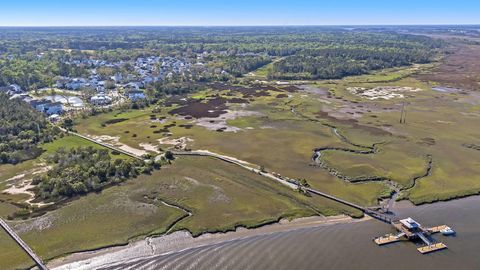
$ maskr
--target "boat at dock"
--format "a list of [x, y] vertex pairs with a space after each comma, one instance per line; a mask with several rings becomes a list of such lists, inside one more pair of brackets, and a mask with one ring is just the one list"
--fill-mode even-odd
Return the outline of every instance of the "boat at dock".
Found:
[[457, 233], [454, 230], [447, 226], [445, 226], [445, 228], [440, 231], [443, 235], [447, 236], [451, 235], [455, 235]]

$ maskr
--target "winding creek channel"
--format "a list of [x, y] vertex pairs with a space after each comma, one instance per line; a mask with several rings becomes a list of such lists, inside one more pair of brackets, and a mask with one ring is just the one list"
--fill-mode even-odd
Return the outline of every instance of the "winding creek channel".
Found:
[[[94, 255], [83, 261], [76, 260], [54, 265], [61, 269], [276, 269], [394, 269], [472, 269], [480, 269], [480, 259], [477, 254], [480, 249], [480, 206], [480, 196], [422, 206], [414, 206], [405, 200], [394, 204], [401, 191], [413, 188], [419, 180], [430, 175], [433, 162], [433, 157], [427, 154], [425, 172], [421, 175], [413, 178], [410, 187], [400, 187], [391, 179], [379, 177], [348, 179], [322, 163], [321, 157], [323, 151], [344, 151], [358, 154], [371, 155], [377, 153], [379, 143], [368, 146], [354, 144], [341, 134], [336, 127], [325, 124], [330, 127], [335, 135], [353, 148], [318, 148], [313, 151], [313, 166], [318, 166], [328, 170], [342, 180], [357, 184], [361, 184], [370, 181], [382, 181], [392, 189], [391, 196], [379, 206], [384, 212], [398, 218], [412, 217], [426, 226], [446, 224], [455, 229], [457, 237], [436, 236], [438, 240], [448, 245], [448, 250], [427, 255], [421, 255], [413, 242], [403, 242], [380, 247], [373, 243], [372, 239], [393, 231], [392, 226], [374, 219], [368, 218], [361, 221], [322, 223], [314, 223], [282, 231], [261, 231], [241, 236], [233, 236], [221, 241], [207, 241], [199, 246], [193, 245], [181, 248], [177, 244], [190, 236], [177, 237], [184, 232], [178, 232], [144, 240], [144, 244], [132, 246], [134, 252], [139, 252], [138, 256], [123, 256], [113, 250], [99, 250], [101, 256]], [[286, 178], [262, 172], [243, 161], [203, 150], [173, 153], [179, 155], [189, 155], [210, 156], [245, 168], [287, 185], [293, 185]], [[187, 218], [191, 215], [190, 211], [179, 207], [185, 214], [182, 219]], [[165, 248], [165, 241], [174, 241], [170, 248]], [[161, 201], [165, 205], [178, 208], [178, 206]], [[128, 246], [125, 252], [131, 252]]]
[[385, 214], [395, 217], [395, 213], [392, 209], [395, 202], [400, 195], [401, 192], [414, 188], [418, 181], [430, 175], [432, 170], [433, 158], [430, 154], [427, 154], [425, 158], [427, 159], [425, 170], [422, 175], [413, 177], [410, 186], [405, 187], [399, 186], [396, 182], [389, 178], [380, 176], [369, 176], [357, 178], [352, 178], [343, 174], [339, 171], [332, 167], [322, 160], [322, 152], [329, 151], [338, 151], [356, 154], [369, 155], [376, 154], [378, 151], [378, 146], [384, 144], [385, 142], [374, 143], [370, 146], [363, 145], [354, 143], [341, 133], [336, 126], [304, 115], [298, 112], [293, 105], [290, 109], [291, 113], [305, 120], [318, 123], [331, 129], [333, 134], [343, 142], [353, 147], [352, 148], [330, 147], [320, 147], [313, 150], [312, 160], [313, 162], [312, 166], [316, 166], [326, 170], [332, 175], [346, 182], [357, 184], [361, 184], [371, 182], [383, 182], [391, 191], [390, 196], [381, 201], [378, 208]]
[[337, 128], [329, 125], [332, 131], [340, 140], [357, 148], [366, 149], [364, 150], [359, 150], [347, 148], [327, 147], [317, 148], [313, 150], [314, 153], [312, 157], [315, 166], [321, 167], [326, 170], [332, 175], [340, 179], [351, 183], [360, 184], [375, 181], [380, 181], [387, 185], [391, 191], [391, 195], [379, 204], [384, 212], [394, 215], [392, 210], [393, 204], [397, 199], [401, 191], [405, 190], [405, 191], [415, 187], [418, 181], [430, 175], [432, 169], [433, 159], [431, 155], [426, 155], [427, 165], [426, 163], [425, 171], [422, 175], [416, 176], [412, 178], [412, 185], [405, 187], [400, 187], [396, 182], [389, 178], [378, 176], [369, 176], [357, 178], [352, 178], [342, 174], [341, 172], [331, 167], [325, 162], [322, 159], [322, 152], [327, 151], [339, 151], [365, 155], [377, 154], [378, 150], [377, 146], [383, 143], [375, 143], [370, 146], [366, 146], [353, 143], [344, 136], [340, 134]]

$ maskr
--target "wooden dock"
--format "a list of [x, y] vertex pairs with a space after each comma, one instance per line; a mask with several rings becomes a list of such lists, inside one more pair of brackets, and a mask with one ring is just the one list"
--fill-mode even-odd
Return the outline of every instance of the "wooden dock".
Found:
[[48, 269], [39, 256], [36, 255], [33, 251], [18, 235], [1, 217], [0, 220], [0, 227], [2, 227], [9, 236], [22, 248], [25, 252], [35, 263], [40, 270], [48, 270]]
[[418, 248], [417, 249], [420, 253], [425, 254], [441, 250], [446, 249], [447, 247], [445, 244], [441, 243], [435, 243], [430, 245]]
[[374, 239], [374, 242], [379, 246], [388, 244], [400, 241], [402, 239], [398, 236], [394, 235], [388, 235], [380, 237]]
[[427, 228], [427, 232], [428, 231], [431, 233], [437, 233], [447, 228], [449, 226], [445, 225], [439, 225], [441, 226], [430, 227], [432, 228]]
[[436, 243], [435, 240], [430, 237], [432, 234], [441, 232], [444, 230], [448, 230], [452, 231], [452, 235], [454, 232], [446, 225], [441, 225], [427, 228], [422, 226], [422, 225], [409, 217], [404, 219], [392, 221], [391, 225], [400, 233], [396, 235], [392, 234], [388, 234], [374, 239], [374, 242], [379, 246], [388, 244], [398, 242], [404, 239], [407, 239], [412, 241], [421, 240], [425, 245], [416, 249], [422, 254], [426, 254], [437, 251], [442, 250], [447, 248], [446, 244], [440, 243]]

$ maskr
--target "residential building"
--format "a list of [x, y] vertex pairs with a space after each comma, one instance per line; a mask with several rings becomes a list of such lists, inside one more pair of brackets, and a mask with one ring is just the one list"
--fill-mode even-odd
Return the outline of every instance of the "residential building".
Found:
[[143, 91], [137, 90], [131, 90], [126, 92], [128, 98], [132, 100], [133, 101], [142, 100], [146, 98], [145, 93]]

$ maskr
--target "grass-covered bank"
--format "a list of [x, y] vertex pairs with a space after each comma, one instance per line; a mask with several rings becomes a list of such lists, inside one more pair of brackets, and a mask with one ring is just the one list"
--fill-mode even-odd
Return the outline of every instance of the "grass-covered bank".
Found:
[[[317, 197], [307, 197], [271, 180], [232, 165], [209, 158], [195, 158], [179, 158], [171, 165], [154, 172], [150, 175], [141, 175], [137, 178], [106, 189], [99, 193], [90, 194], [72, 201], [60, 208], [37, 218], [24, 221], [15, 221], [10, 223], [24, 240], [44, 259], [50, 259], [61, 255], [83, 250], [90, 250], [106, 246], [119, 245], [147, 235], [158, 235], [163, 233], [174, 224], [172, 231], [184, 229], [198, 235], [207, 232], [220, 232], [233, 230], [239, 226], [253, 228], [285, 218], [289, 219], [320, 214], [333, 215], [344, 213], [356, 216], [361, 214], [356, 211], [325, 199]], [[0, 238], [0, 269], [9, 269], [28, 266], [29, 262], [18, 247], [7, 238]], [[189, 210], [193, 214], [189, 217], [185, 217], [185, 211], [165, 205], [162, 201], [174, 204]]]

